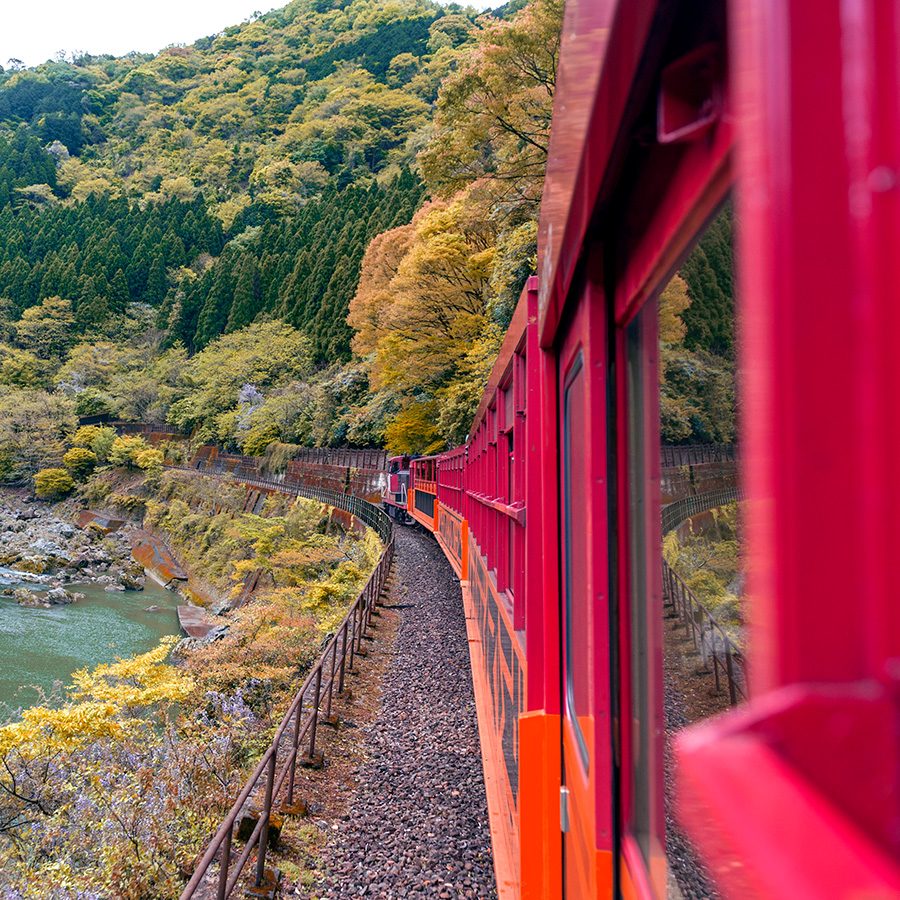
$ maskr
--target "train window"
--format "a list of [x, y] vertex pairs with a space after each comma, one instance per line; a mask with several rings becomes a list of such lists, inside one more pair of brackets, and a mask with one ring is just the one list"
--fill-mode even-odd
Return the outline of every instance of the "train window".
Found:
[[585, 371], [580, 354], [571, 368], [566, 380], [563, 405], [563, 454], [564, 488], [563, 503], [565, 538], [564, 569], [566, 706], [584, 768], [588, 768], [589, 756], [580, 718], [590, 715], [592, 707], [590, 635], [590, 613], [585, 582], [588, 570], [585, 536], [588, 527], [586, 507], [583, 496], [587, 467], [585, 400]]
[[[741, 537], [735, 437], [734, 293], [732, 234], [735, 220], [727, 202], [659, 295], [628, 329], [629, 456], [630, 558], [630, 624], [634, 638], [630, 663], [632, 732], [630, 760], [635, 770], [630, 808], [630, 828], [648, 862], [660, 851], [659, 841], [679, 849], [668, 857], [672, 879], [686, 891], [710, 891], [707, 877], [673, 815], [664, 816], [665, 805], [674, 802], [673, 785], [663, 782], [661, 764], [665, 741], [671, 741], [680, 728], [739, 703], [745, 695], [743, 640]], [[665, 685], [665, 710], [658, 690]], [[658, 411], [652, 388], [660, 390]], [[661, 457], [654, 457], [657, 444], [662, 443]]]

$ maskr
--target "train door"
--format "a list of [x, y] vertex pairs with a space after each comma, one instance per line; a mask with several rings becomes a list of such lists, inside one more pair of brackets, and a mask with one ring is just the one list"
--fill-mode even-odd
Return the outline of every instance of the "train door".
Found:
[[562, 804], [564, 896], [570, 900], [611, 896], [613, 872], [612, 837], [613, 808], [609, 788], [612, 778], [609, 672], [609, 574], [607, 564], [606, 433], [606, 351], [600, 293], [589, 284], [558, 351], [558, 430], [560, 502], [560, 586], [562, 662], [561, 733], [563, 768]]
[[622, 897], [666, 897], [665, 819], [663, 750], [664, 732], [662, 685], [662, 618], [659, 491], [658, 306], [655, 300], [646, 302], [625, 326], [617, 329], [618, 370], [622, 375], [618, 388], [617, 458], [619, 463], [619, 564], [618, 593], [620, 599], [618, 687], [619, 691], [621, 763], [620, 819], [620, 880]]

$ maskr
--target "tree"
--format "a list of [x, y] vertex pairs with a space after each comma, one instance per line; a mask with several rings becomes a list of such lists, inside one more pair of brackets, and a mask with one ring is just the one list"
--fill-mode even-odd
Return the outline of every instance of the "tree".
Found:
[[484, 176], [505, 184], [509, 196], [536, 205], [540, 199], [547, 154], [560, 45], [563, 8], [562, 0], [533, 0], [510, 19], [484, 19], [475, 44], [464, 50], [458, 69], [442, 83], [435, 119], [435, 135], [428, 148], [419, 157], [426, 180], [434, 192], [443, 197]]
[[15, 327], [16, 339], [23, 348], [31, 351], [42, 359], [60, 359], [74, 342], [73, 328], [75, 320], [70, 301], [57, 297], [46, 298], [40, 305], [25, 310]]

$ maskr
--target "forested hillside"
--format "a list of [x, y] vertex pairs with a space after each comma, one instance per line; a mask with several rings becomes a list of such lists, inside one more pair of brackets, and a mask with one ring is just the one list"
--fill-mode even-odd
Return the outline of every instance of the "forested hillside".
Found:
[[[561, 0], [534, 0], [487, 14], [421, 0], [301, 0], [187, 47], [172, 47], [155, 56], [81, 57], [0, 74], [0, 473], [19, 481], [58, 455], [59, 438], [77, 415], [100, 414], [166, 420], [234, 448], [255, 453], [280, 445], [385, 445], [397, 452], [428, 452], [463, 440], [522, 286], [536, 266], [536, 232], [553, 101], [562, 14]], [[683, 329], [667, 355], [663, 432], [669, 440], [726, 439], [733, 416], [730, 244], [731, 219], [719, 221], [684, 268]]]

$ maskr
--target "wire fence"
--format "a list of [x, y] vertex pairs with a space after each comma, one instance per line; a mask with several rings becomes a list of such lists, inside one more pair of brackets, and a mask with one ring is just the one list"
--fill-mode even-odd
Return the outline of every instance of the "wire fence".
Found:
[[662, 512], [662, 532], [664, 536], [676, 528], [687, 519], [700, 513], [740, 500], [742, 495], [739, 487], [729, 487], [711, 491], [704, 492], [686, 497], [664, 506]]
[[696, 444], [694, 445], [662, 445], [661, 450], [661, 464], [663, 468], [668, 468], [709, 463], [736, 461], [738, 455], [736, 445], [726, 444]]
[[[718, 621], [663, 558], [662, 562], [664, 603], [670, 607], [674, 616], [680, 621], [701, 658], [703, 669], [711, 669], [717, 691], [721, 690], [722, 681], [727, 685], [730, 704], [735, 705], [749, 696], [744, 655]], [[662, 511], [662, 531], [664, 536], [692, 516], [740, 500], [742, 496], [740, 487], [731, 487], [690, 496], [666, 505]]]
[[[298, 766], [319, 767], [323, 762], [323, 752], [319, 749], [320, 723], [337, 724], [332, 712], [334, 699], [345, 691], [346, 678], [354, 672], [355, 660], [368, 654], [363, 642], [367, 638], [390, 572], [395, 550], [391, 521], [384, 511], [354, 495], [255, 477], [244, 477], [231, 472], [217, 471], [214, 463], [208, 468], [193, 466], [168, 466], [182, 471], [231, 478], [246, 485], [306, 497], [349, 512], [377, 532], [386, 546], [367, 582], [292, 701], [268, 747], [203, 854], [179, 899], [213, 896], [220, 900], [230, 897], [240, 883], [250, 881], [255, 889], [269, 889], [272, 878], [265, 865], [275, 829], [274, 816], [301, 811], [296, 794]], [[234, 849], [235, 829], [246, 839], [240, 853]], [[247, 870], [255, 852], [252, 873]]]

